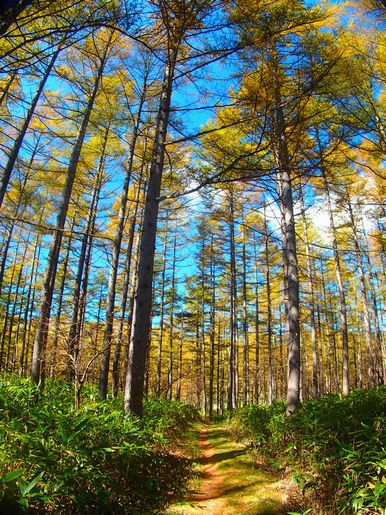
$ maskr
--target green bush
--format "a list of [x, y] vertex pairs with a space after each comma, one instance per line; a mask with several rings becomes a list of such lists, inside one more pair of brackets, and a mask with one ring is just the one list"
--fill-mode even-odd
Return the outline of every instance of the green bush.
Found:
[[75, 413], [72, 406], [73, 395], [71, 386], [57, 382], [49, 382], [43, 393], [28, 380], [10, 377], [0, 382], [0, 496], [3, 506], [14, 503], [40, 511], [63, 513], [138, 513], [161, 506], [183, 486], [191, 470], [188, 460], [175, 457], [167, 451], [167, 444], [174, 430], [181, 435], [187, 423], [197, 415], [194, 409], [179, 402], [154, 400], [145, 403], [145, 416], [143, 420], [125, 416], [122, 409], [115, 409], [116, 402], [94, 402], [95, 393], [93, 389], [85, 390], [84, 401], [79, 412]]
[[231, 422], [242, 438], [248, 438], [269, 463], [274, 466], [289, 467], [302, 492], [308, 489], [315, 490], [319, 499], [324, 496], [337, 512], [341, 510], [349, 512], [380, 513], [386, 504], [386, 461], [385, 457], [386, 425], [386, 387], [380, 387], [375, 389], [354, 391], [348, 396], [330, 395], [301, 403], [295, 413], [290, 418], [285, 415], [283, 403], [277, 403], [270, 406], [248, 406], [236, 411]]

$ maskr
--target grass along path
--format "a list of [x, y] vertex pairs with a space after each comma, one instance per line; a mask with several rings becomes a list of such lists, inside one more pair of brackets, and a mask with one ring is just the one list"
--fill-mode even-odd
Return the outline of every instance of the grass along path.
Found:
[[278, 477], [257, 467], [245, 446], [234, 441], [224, 425], [220, 424], [207, 424], [201, 428], [199, 435], [200, 456], [197, 460], [199, 464], [199, 480], [193, 483], [184, 500], [169, 507], [164, 513], [169, 515], [178, 514], [191, 514], [204, 513], [209, 515], [232, 514], [266, 515], [287, 513], [284, 507], [285, 501], [284, 492], [280, 490]]

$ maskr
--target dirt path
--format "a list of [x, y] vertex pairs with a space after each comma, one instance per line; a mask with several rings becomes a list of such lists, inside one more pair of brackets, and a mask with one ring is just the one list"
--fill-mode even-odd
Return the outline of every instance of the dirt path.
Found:
[[200, 465], [200, 480], [192, 486], [183, 502], [177, 503], [170, 507], [165, 513], [169, 515], [176, 514], [197, 514], [220, 515], [224, 514], [255, 515], [285, 514], [284, 503], [284, 493], [281, 489], [277, 478], [271, 474], [255, 467], [252, 459], [248, 452], [242, 444], [234, 442], [226, 429], [222, 425], [214, 425], [203, 426], [199, 436], [200, 456], [198, 461]]

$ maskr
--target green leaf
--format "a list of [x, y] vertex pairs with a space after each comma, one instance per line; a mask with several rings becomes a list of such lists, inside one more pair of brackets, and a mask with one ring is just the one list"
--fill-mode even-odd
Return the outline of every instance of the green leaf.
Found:
[[1, 482], [5, 483], [8, 482], [9, 482], [19, 477], [23, 474], [23, 471], [19, 469], [17, 470], [8, 472], [1, 478]]
[[41, 472], [41, 473], [31, 480], [31, 482], [27, 484], [23, 481], [24, 484], [19, 484], [19, 489], [22, 497], [23, 497], [27, 496], [29, 492], [33, 489], [42, 478], [45, 472]]

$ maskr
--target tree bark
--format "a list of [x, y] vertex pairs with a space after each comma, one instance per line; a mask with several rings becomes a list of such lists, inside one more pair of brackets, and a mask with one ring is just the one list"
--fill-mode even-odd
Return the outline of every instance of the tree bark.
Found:
[[120, 254], [126, 216], [129, 188], [132, 175], [135, 150], [141, 121], [142, 111], [146, 96], [147, 80], [147, 75], [146, 75], [139, 102], [138, 110], [130, 144], [129, 157], [122, 191], [117, 223], [117, 229], [114, 240], [113, 249], [109, 279], [106, 306], [106, 318], [104, 336], [104, 350], [101, 362], [98, 393], [100, 399], [105, 399], [107, 394], [109, 372], [113, 330], [116, 289], [116, 284], [118, 272]]
[[340, 257], [338, 247], [335, 222], [332, 208], [329, 184], [327, 178], [326, 174], [323, 170], [324, 187], [325, 187], [330, 225], [332, 233], [332, 242], [335, 264], [336, 277], [337, 281], [340, 303], [340, 326], [342, 341], [342, 363], [343, 367], [342, 384], [342, 391], [343, 395], [348, 395], [349, 391], [349, 367], [348, 344], [347, 306], [346, 301], [346, 297], [342, 277]]
[[318, 368], [317, 336], [317, 329], [315, 315], [315, 296], [314, 287], [313, 270], [308, 233], [308, 228], [305, 210], [304, 197], [302, 187], [300, 187], [300, 200], [303, 223], [303, 230], [306, 253], [306, 257], [308, 277], [309, 293], [310, 297], [309, 301], [310, 311], [311, 337], [312, 355], [312, 394], [315, 399], [319, 393]]
[[142, 416], [142, 410], [146, 364], [146, 358], [150, 342], [152, 300], [153, 302], [152, 288], [154, 264], [155, 246], [162, 175], [164, 164], [165, 144], [170, 111], [171, 94], [178, 47], [172, 50], [166, 65], [162, 88], [150, 169], [150, 173], [147, 187], [138, 266], [138, 281], [134, 305], [129, 362], [125, 387], [124, 402], [125, 412], [131, 412], [138, 416]]

